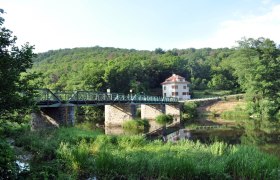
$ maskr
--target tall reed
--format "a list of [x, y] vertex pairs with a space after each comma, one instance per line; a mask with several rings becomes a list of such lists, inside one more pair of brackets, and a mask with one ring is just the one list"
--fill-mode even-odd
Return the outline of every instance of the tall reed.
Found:
[[187, 140], [174, 143], [164, 143], [160, 141], [149, 141], [141, 136], [109, 136], [87, 131], [80, 131], [79, 129], [65, 128], [51, 132], [39, 133], [33, 133], [21, 138], [23, 146], [40, 156], [34, 159], [35, 163], [31, 166], [32, 178], [48, 178], [57, 177], [77, 179], [83, 179], [93, 177], [100, 179], [279, 179], [280, 161], [278, 158], [264, 153], [255, 148], [239, 145], [231, 145], [221, 142], [215, 142], [209, 145], [204, 144]]

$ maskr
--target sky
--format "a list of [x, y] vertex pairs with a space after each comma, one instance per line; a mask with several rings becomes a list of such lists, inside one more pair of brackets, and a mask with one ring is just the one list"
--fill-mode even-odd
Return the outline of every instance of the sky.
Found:
[[3, 16], [5, 20], [4, 26], [13, 31], [13, 34], [18, 37], [17, 43], [19, 46], [27, 42], [35, 46], [35, 52], [44, 52], [50, 50], [79, 47], [90, 47], [94, 46], [124, 48], [142, 50], [153, 50], [157, 48], [161, 48], [167, 50], [175, 48], [180, 49], [191, 48], [201, 48], [208, 47], [213, 48], [232, 47], [237, 46], [236, 41], [240, 40], [244, 37], [249, 38], [255, 38], [262, 37], [269, 38], [278, 44], [280, 43], [280, 0], [0, 0], [0, 7], [6, 12]]

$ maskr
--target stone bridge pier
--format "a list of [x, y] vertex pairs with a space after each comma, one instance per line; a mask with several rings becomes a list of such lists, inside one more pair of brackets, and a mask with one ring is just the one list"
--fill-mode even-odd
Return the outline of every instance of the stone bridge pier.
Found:
[[[58, 127], [62, 125], [68, 125], [72, 126], [75, 122], [75, 105], [68, 104], [63, 106], [55, 107], [42, 107], [37, 111], [32, 113], [32, 122], [31, 126], [33, 130], [38, 129], [49, 127]], [[132, 103], [118, 103], [114, 104], [109, 104], [105, 105], [105, 126], [107, 127], [118, 126], [122, 126], [125, 121], [130, 120], [136, 117], [136, 104]], [[141, 118], [143, 119], [154, 120], [158, 115], [163, 114], [171, 114], [174, 118], [174, 122], [180, 122], [180, 104], [141, 104]]]
[[158, 115], [163, 114], [169, 114], [173, 116], [174, 118], [174, 122], [180, 121], [181, 104], [172, 105], [174, 104], [152, 104], [146, 105], [148, 104], [142, 104], [141, 107], [141, 118], [144, 119], [144, 118], [149, 119], [155, 119]]
[[157, 116], [165, 113], [165, 105], [161, 104], [141, 104], [141, 119], [155, 119]]
[[[125, 121], [130, 120], [136, 117], [136, 105], [134, 104], [113, 104], [109, 105], [105, 105], [105, 126], [107, 127], [118, 126], [122, 126], [122, 125]], [[141, 119], [143, 119], [154, 120], [158, 115], [163, 114], [171, 114], [174, 118], [174, 122], [179, 122], [180, 120], [180, 105], [175, 105], [155, 104], [141, 104]]]
[[105, 126], [109, 127], [112, 126], [122, 126], [122, 125], [125, 121], [133, 119], [136, 115], [136, 105], [134, 104], [113, 104], [109, 105], [105, 105]]
[[178, 122], [180, 122], [180, 116], [181, 108], [181, 104], [166, 104], [165, 107], [165, 114], [169, 114], [173, 116], [173, 123]]
[[31, 116], [32, 116], [31, 127], [33, 130], [36, 129], [40, 129], [48, 127], [58, 127], [61, 125], [74, 125], [75, 121], [75, 107], [73, 106], [62, 106], [58, 107], [43, 107], [39, 109], [41, 110], [32, 113]]

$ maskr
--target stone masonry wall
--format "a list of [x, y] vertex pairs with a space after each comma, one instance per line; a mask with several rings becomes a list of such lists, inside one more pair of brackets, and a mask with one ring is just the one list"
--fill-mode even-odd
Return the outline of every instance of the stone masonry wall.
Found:
[[148, 104], [150, 105], [142, 104], [141, 105], [141, 118], [144, 119], [144, 118], [149, 119], [154, 119], [159, 115], [164, 113], [165, 112], [165, 108], [164, 105], [154, 105]]
[[173, 122], [173, 123], [176, 122], [180, 122], [180, 113], [181, 105], [179, 104], [175, 105], [165, 105], [165, 114], [169, 114], [173, 116], [174, 117]]
[[136, 113], [136, 109], [135, 105], [131, 104], [115, 104], [113, 105], [105, 105], [105, 126], [122, 126], [122, 124], [126, 121], [134, 118]]
[[40, 111], [34, 112], [31, 114], [32, 118], [31, 125], [31, 129], [35, 130], [38, 129], [54, 127], [58, 127], [61, 125], [74, 125], [75, 120], [74, 109], [75, 111], [74, 106], [67, 106], [63, 107], [55, 107], [41, 108]]
[[59, 126], [59, 124], [51, 117], [47, 115], [43, 112], [42, 111], [38, 111], [36, 112], [32, 112], [31, 115], [32, 120], [31, 121], [31, 130], [37, 130], [49, 128], [58, 128]]

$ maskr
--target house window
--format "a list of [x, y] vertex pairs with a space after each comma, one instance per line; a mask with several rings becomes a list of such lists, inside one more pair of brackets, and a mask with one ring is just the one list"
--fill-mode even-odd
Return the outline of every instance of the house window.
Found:
[[186, 95], [186, 92], [183, 92], [182, 95]]
[[166, 86], [163, 86], [164, 90], [166, 90]]
[[166, 93], [164, 93], [164, 97], [166, 97]]
[[172, 96], [178, 96], [178, 92], [172, 92]]
[[178, 89], [178, 86], [177, 85], [173, 85], [172, 88], [173, 89]]
[[186, 89], [187, 86], [183, 86], [183, 89]]
[[178, 96], [178, 92], [175, 92], [175, 95]]

